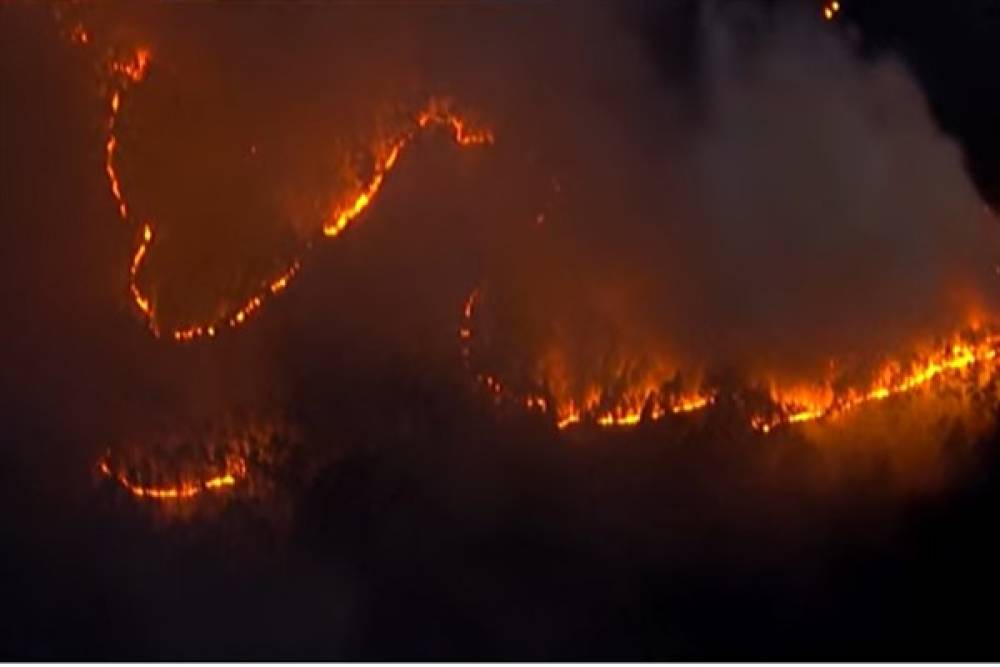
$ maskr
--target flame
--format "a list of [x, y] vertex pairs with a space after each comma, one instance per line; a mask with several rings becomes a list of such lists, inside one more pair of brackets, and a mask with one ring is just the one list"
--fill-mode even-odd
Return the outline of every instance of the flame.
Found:
[[[748, 415], [748, 426], [762, 433], [770, 433], [778, 427], [832, 419], [867, 405], [927, 388], [937, 381], [962, 382], [993, 377], [1000, 369], [1000, 334], [985, 331], [975, 322], [962, 333], [951, 336], [948, 342], [907, 362], [891, 360], [882, 365], [874, 376], [875, 380], [867, 384], [845, 384], [842, 378], [831, 378], [817, 385], [786, 388], [772, 387], [769, 392], [770, 405]], [[552, 396], [553, 391], [518, 393], [493, 373], [477, 371], [474, 377], [498, 402], [502, 399], [535, 411], [551, 415], [555, 426], [561, 430], [586, 422], [605, 428], [628, 427], [642, 423], [659, 421], [668, 415], [681, 415], [705, 410], [717, 402], [721, 394], [718, 389], [702, 388], [684, 393], [669, 391], [650, 382], [621, 391], [611, 392], [601, 387], [591, 387], [584, 399]], [[466, 368], [472, 370], [475, 314], [482, 298], [482, 288], [476, 288], [464, 302], [459, 330], [460, 348]]]
[[438, 126], [450, 130], [454, 142], [461, 147], [477, 146], [494, 143], [493, 134], [486, 130], [470, 130], [465, 120], [452, 111], [447, 103], [433, 98], [425, 108], [416, 115], [414, 126], [395, 139], [388, 142], [379, 150], [371, 179], [355, 193], [333, 209], [328, 219], [323, 226], [323, 234], [330, 238], [338, 236], [359, 216], [366, 210], [378, 193], [388, 172], [394, 167], [402, 151], [414, 138], [419, 131]]
[[831, 0], [822, 6], [822, 16], [827, 21], [833, 21], [842, 10], [842, 4], [837, 0]]
[[[441, 126], [450, 132], [456, 145], [463, 147], [491, 144], [494, 136], [488, 130], [474, 129], [444, 101], [432, 98], [429, 103], [413, 117], [411, 127], [393, 140], [376, 149], [375, 165], [371, 177], [336, 204], [322, 227], [323, 235], [330, 238], [338, 236], [353, 222], [366, 211], [377, 196], [388, 174], [396, 164], [401, 153], [420, 131]], [[109, 61], [108, 72], [111, 81], [104, 168], [112, 197], [116, 204], [119, 217], [128, 224], [131, 220], [131, 209], [127, 201], [116, 161], [120, 141], [116, 132], [126, 93], [134, 86], [146, 80], [152, 61], [151, 50], [140, 47], [128, 56]], [[263, 307], [267, 299], [284, 291], [301, 270], [302, 259], [296, 257], [283, 272], [261, 284], [257, 291], [232, 310], [211, 320], [173, 329], [169, 337], [176, 342], [188, 342], [203, 338], [213, 338], [226, 328], [235, 328], [244, 324]], [[148, 220], [142, 224], [140, 238], [133, 252], [129, 275], [129, 292], [134, 306], [154, 336], [159, 337], [161, 331], [152, 299], [142, 291], [138, 279], [141, 266], [150, 251], [154, 235], [152, 222]]]
[[[498, 402], [507, 401], [541, 413], [552, 415], [557, 427], [561, 430], [584, 421], [592, 422], [604, 427], [621, 427], [634, 426], [645, 420], [656, 421], [666, 416], [695, 412], [711, 405], [715, 398], [713, 394], [696, 391], [681, 393], [663, 390], [653, 385], [632, 389], [614, 396], [596, 387], [591, 389], [586, 399], [579, 402], [572, 397], [558, 398], [552, 395], [551, 389], [547, 392], [517, 392], [499, 379], [494, 373], [476, 372], [474, 377]], [[478, 286], [467, 297], [463, 305], [460, 325], [458, 330], [463, 362], [468, 370], [472, 370], [472, 347], [475, 337], [474, 320], [484, 292]]]
[[113, 466], [110, 449], [98, 462], [97, 469], [102, 476], [114, 481], [136, 498], [158, 501], [176, 501], [189, 499], [206, 492], [216, 492], [234, 487], [247, 477], [247, 462], [243, 457], [235, 455], [227, 456], [223, 470], [202, 479], [185, 478], [177, 480], [175, 484], [161, 486], [144, 484], [137, 479], [131, 478], [124, 469], [117, 469]]
[[881, 401], [926, 387], [937, 379], [950, 378], [962, 380], [964, 376], [978, 368], [992, 375], [998, 370], [998, 348], [1000, 335], [985, 335], [979, 341], [967, 342], [956, 336], [951, 343], [917, 361], [905, 365], [895, 361], [888, 362], [880, 370], [874, 383], [864, 388], [850, 387], [837, 393], [827, 386], [820, 393], [808, 389], [772, 390], [772, 398], [778, 409], [771, 415], [757, 415], [752, 418], [752, 428], [766, 433], [781, 425], [804, 423], [833, 417], [856, 409], [864, 405]]
[[420, 112], [417, 118], [417, 125], [421, 130], [436, 125], [441, 126], [451, 131], [454, 141], [461, 146], [474, 146], [494, 143], [494, 138], [491, 132], [485, 129], [470, 129], [466, 121], [452, 110], [449, 102], [438, 99], [432, 99], [426, 108]]
[[152, 442], [124, 444], [114, 451], [109, 447], [96, 463], [97, 473], [138, 499], [156, 501], [183, 501], [210, 493], [239, 493], [241, 497], [260, 494], [267, 489], [267, 475], [285, 464], [290, 449], [298, 440], [297, 432], [278, 416], [265, 416], [238, 413], [225, 415], [222, 419], [165, 435]]
[[138, 276], [142, 263], [146, 256], [153, 239], [152, 227], [147, 223], [143, 225], [141, 238], [136, 247], [130, 267], [129, 274], [129, 286], [134, 304], [142, 314], [150, 327], [154, 335], [158, 335], [156, 323], [153, 317], [152, 305], [150, 299], [142, 293], [138, 285]]
[[[568, 399], [557, 403], [554, 411], [556, 426], [561, 430], [585, 421], [592, 422], [602, 427], [628, 427], [637, 425], [644, 421], [653, 422], [658, 421], [669, 415], [678, 415], [697, 411], [707, 407], [715, 400], [713, 395], [696, 392], [677, 396], [663, 393], [655, 389], [631, 391], [612, 399], [612, 407], [602, 407], [606, 402], [605, 393], [599, 389], [593, 389], [587, 399], [581, 403]], [[542, 407], [541, 411], [546, 412], [548, 407]]]

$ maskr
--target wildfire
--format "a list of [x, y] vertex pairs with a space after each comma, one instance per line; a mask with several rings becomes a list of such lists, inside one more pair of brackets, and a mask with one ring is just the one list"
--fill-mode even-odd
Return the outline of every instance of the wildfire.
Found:
[[[949, 342], [908, 362], [893, 360], [883, 364], [869, 384], [846, 382], [844, 378], [831, 378], [817, 385], [788, 388], [772, 387], [769, 393], [770, 404], [748, 414], [748, 426], [757, 431], [768, 434], [778, 427], [835, 418], [863, 406], [930, 387], [936, 382], [958, 383], [990, 380], [1000, 369], [1000, 335], [974, 329], [952, 337]], [[694, 391], [680, 392], [667, 387], [672, 383], [649, 383], [613, 392], [593, 386], [584, 399], [554, 396], [551, 387], [540, 391], [518, 392], [493, 373], [473, 370], [473, 342], [475, 338], [474, 316], [482, 298], [482, 289], [476, 288], [465, 301], [458, 331], [463, 361], [478, 382], [499, 402], [504, 401], [550, 415], [556, 427], [561, 430], [583, 423], [609, 428], [634, 426], [643, 422], [655, 422], [667, 416], [698, 412], [711, 407], [722, 395], [720, 390], [702, 387]]]
[[880, 371], [875, 382], [865, 388], [849, 387], [839, 392], [829, 389], [831, 382], [819, 392], [806, 390], [772, 391], [772, 399], [777, 407], [772, 415], [754, 415], [751, 423], [754, 429], [767, 433], [779, 425], [809, 422], [832, 417], [855, 409], [866, 404], [880, 401], [926, 387], [936, 380], [945, 378], [961, 380], [978, 369], [991, 377], [998, 369], [998, 350], [1000, 335], [986, 335], [976, 342], [963, 341], [958, 337], [937, 351], [909, 364], [889, 361]]
[[[694, 393], [676, 396], [653, 389], [628, 392], [615, 398], [609, 399], [598, 389], [594, 389], [586, 400], [579, 404], [571, 399], [555, 403], [554, 413], [556, 426], [561, 430], [585, 421], [594, 423], [602, 427], [633, 427], [643, 421], [656, 422], [668, 415], [678, 415], [698, 411], [711, 405], [715, 397], [708, 394]], [[548, 401], [536, 397], [532, 401], [542, 413], [548, 411]], [[605, 406], [610, 401], [611, 407]]]
[[[572, 397], [560, 398], [552, 396], [552, 390], [519, 392], [504, 383], [493, 373], [475, 372], [477, 382], [484, 386], [497, 402], [507, 401], [530, 410], [552, 415], [558, 428], [563, 429], [585, 421], [608, 427], [621, 427], [637, 425], [644, 420], [656, 421], [670, 414], [677, 415], [696, 411], [711, 405], [715, 395], [699, 391], [677, 392], [654, 386], [638, 388], [612, 396], [598, 388], [592, 388], [585, 400], [579, 402]], [[460, 349], [465, 367], [472, 371], [473, 344], [475, 337], [475, 315], [482, 298], [482, 288], [475, 288], [464, 301], [459, 329]]]
[[[116, 133], [124, 95], [132, 85], [141, 83], [146, 77], [150, 61], [150, 52], [146, 49], [138, 49], [128, 57], [111, 60], [108, 67], [112, 82], [109, 100], [109, 114], [107, 124], [108, 135], [105, 144], [105, 171], [113, 199], [116, 203], [119, 216], [123, 222], [130, 223], [129, 208], [124, 195], [116, 164], [116, 153], [119, 143]], [[141, 225], [141, 233], [132, 257], [129, 269], [129, 292], [133, 303], [152, 333], [158, 336], [159, 331], [154, 314], [151, 298], [143, 293], [139, 285], [139, 272], [153, 240], [153, 230], [149, 221]]]
[[[862, 406], [919, 390], [943, 380], [971, 378], [979, 373], [990, 375], [997, 370], [997, 348], [1000, 336], [978, 335], [955, 337], [939, 349], [910, 362], [888, 361], [870, 383], [853, 383], [830, 379], [813, 386], [786, 388], [772, 386], [768, 392], [770, 405], [749, 415], [749, 427], [766, 434], [779, 427], [834, 418]], [[611, 392], [601, 387], [592, 387], [582, 396], [556, 395], [548, 385], [521, 392], [494, 373], [473, 370], [474, 318], [483, 294], [477, 287], [464, 302], [458, 334], [464, 364], [495, 401], [515, 404], [549, 416], [560, 430], [583, 422], [607, 428], [626, 427], [708, 409], [721, 399], [720, 389], [707, 387], [679, 390], [666, 382], [644, 382], [637, 386]], [[408, 146], [425, 130], [442, 128], [457, 147], [492, 145], [494, 138], [490, 130], [474, 127], [446, 101], [431, 99], [397, 134], [373, 147], [373, 166], [368, 179], [359, 179], [354, 188], [332, 205], [320, 228], [323, 236], [334, 239], [360, 218], [376, 199], [387, 178]], [[121, 142], [118, 130], [128, 92], [146, 80], [154, 61], [149, 49], [143, 48], [107, 61], [108, 87], [104, 172], [120, 219], [132, 225], [135, 216], [128, 202], [117, 163]], [[225, 329], [240, 327], [263, 308], [268, 299], [283, 292], [300, 272], [303, 261], [297, 257], [275, 276], [267, 280], [245, 302], [214, 319], [170, 330], [167, 337], [179, 342], [216, 337]], [[112, 465], [107, 457], [98, 465], [101, 472], [138, 496], [153, 498], [183, 498], [236, 485], [246, 473], [246, 464], [233, 463], [215, 474], [165, 487], [145, 486]], [[140, 275], [157, 237], [153, 220], [146, 219], [139, 224], [128, 273], [130, 298], [152, 334], [161, 336], [154, 299], [140, 288]], [[822, 17], [831, 22], [844, 10], [840, 1], [831, 0], [822, 5]], [[81, 23], [68, 33], [75, 43], [87, 45], [92, 39]], [[545, 214], [538, 214], [536, 224], [545, 220]]]
[[355, 194], [336, 206], [323, 226], [323, 234], [328, 237], [335, 237], [342, 233], [352, 222], [366, 210], [378, 193], [388, 172], [394, 167], [402, 151], [413, 139], [419, 131], [438, 126], [450, 131], [454, 142], [461, 147], [479, 146], [493, 143], [493, 134], [486, 130], [470, 130], [465, 120], [450, 109], [449, 104], [433, 98], [425, 108], [415, 116], [415, 125], [396, 138], [384, 144], [377, 153], [373, 174], [367, 183], [360, 186]]
[[282, 420], [274, 417], [262, 418], [242, 415], [227, 415], [224, 419], [193, 429], [178, 431], [150, 442], [127, 444], [109, 450], [96, 462], [96, 469], [101, 478], [111, 481], [137, 499], [156, 501], [184, 501], [209, 493], [239, 493], [243, 496], [259, 493], [268, 473], [282, 466], [290, 450], [297, 440], [296, 432]]
[[450, 103], [437, 99], [432, 99], [426, 108], [417, 115], [417, 125], [421, 130], [436, 125], [450, 130], [455, 142], [461, 146], [474, 146], [493, 143], [494, 139], [493, 134], [487, 129], [471, 129], [466, 121], [452, 110]]
[[[420, 131], [439, 126], [449, 131], [456, 145], [466, 147], [493, 143], [493, 135], [488, 130], [474, 129], [445, 102], [432, 98], [427, 106], [414, 115], [410, 127], [393, 139], [375, 149], [375, 163], [371, 177], [337, 203], [322, 227], [322, 235], [333, 238], [339, 235], [366, 210], [376, 198], [388, 174], [396, 164], [401, 153]], [[116, 204], [119, 217], [128, 224], [131, 219], [131, 208], [127, 201], [116, 161], [120, 141], [117, 131], [126, 93], [134, 86], [144, 81], [153, 62], [150, 50], [142, 48], [126, 57], [110, 60], [108, 67], [110, 81], [109, 110], [104, 168], [111, 194]], [[301, 270], [301, 259], [296, 258], [278, 275], [262, 283], [257, 291], [238, 307], [211, 320], [173, 329], [168, 336], [176, 342], [188, 342], [202, 338], [213, 338], [225, 329], [240, 327], [263, 307], [267, 299], [284, 291]], [[161, 330], [152, 298], [143, 292], [139, 283], [140, 267], [150, 251], [154, 239], [153, 223], [147, 220], [141, 224], [141, 234], [133, 253], [129, 273], [129, 291], [133, 304], [154, 336], [159, 337]]]
[[130, 478], [126, 470], [113, 468], [110, 450], [99, 461], [97, 467], [99, 474], [113, 481], [137, 498], [159, 501], [175, 501], [189, 499], [205, 492], [220, 491], [235, 486], [247, 477], [247, 461], [241, 457], [233, 456], [227, 458], [222, 471], [200, 479], [183, 478], [166, 485], [158, 485], [146, 484], [136, 478]]

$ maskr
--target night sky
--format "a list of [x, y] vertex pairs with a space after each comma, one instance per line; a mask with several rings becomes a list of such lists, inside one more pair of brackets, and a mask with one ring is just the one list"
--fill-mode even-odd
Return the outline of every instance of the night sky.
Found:
[[[514, 335], [533, 342], [529, 315], [546, 311], [543, 297], [518, 306], [535, 277], [560, 291], [611, 284], [610, 294], [684, 285], [683, 260], [697, 265], [702, 247], [667, 263], [659, 246], [700, 241], [701, 199], [683, 197], [692, 163], [712, 174], [757, 163], [713, 145], [699, 154], [697, 136], [733, 138], [711, 125], [717, 67], [729, 77], [777, 33], [787, 38], [775, 70], [798, 72], [793, 54], [837, 83], [892, 61], [861, 88], [881, 114], [905, 110], [910, 79], [929, 104], [930, 132], [919, 116], [900, 141], [920, 147], [892, 194], [871, 193], [873, 217], [893, 216], [884, 247], [927, 260], [943, 273], [987, 250], [928, 247], [954, 229], [923, 212], [1000, 203], [1000, 76], [1000, 3], [846, 0], [838, 22], [823, 25], [816, 3], [663, 1], [610, 6], [568, 3], [289, 4], [275, 14], [270, 3], [107, 5], [95, 24], [126, 38], [151, 36], [169, 64], [135, 101], [128, 175], [142, 204], [180, 221], [164, 237], [203, 241], [196, 253], [165, 251], [149, 274], [182, 316], [216, 307], [292, 253], [298, 233], [272, 221], [312, 205], [314, 175], [330, 165], [315, 156], [365, 125], [367, 103], [412, 84], [457, 90], [495, 124], [496, 158], [428, 140], [402, 161], [370, 216], [343, 237], [314, 247], [298, 281], [244, 328], [204, 345], [178, 346], [153, 338], [131, 309], [123, 277], [133, 238], [116, 217], [104, 173], [103, 105], [95, 60], [65, 39], [45, 2], [0, 5], [0, 351], [0, 532], [1, 656], [8, 659], [652, 660], [656, 659], [996, 659], [1000, 648], [991, 606], [1000, 596], [1000, 550], [992, 526], [1000, 505], [1000, 436], [953, 415], [933, 418], [934, 447], [915, 464], [907, 455], [915, 402], [861, 423], [879, 425], [879, 444], [832, 454], [796, 428], [769, 439], [749, 431], [731, 406], [622, 431], [563, 433], [537, 414], [496, 408], [470, 381], [455, 347], [461, 301], [485, 274], [498, 286], [508, 280]], [[832, 331], [803, 308], [772, 330], [752, 318], [798, 302], [759, 291], [788, 278], [767, 261], [736, 282], [722, 264], [699, 270], [712, 296], [651, 304], [642, 313], [643, 333], [673, 328], [695, 356], [725, 345], [739, 361], [794, 334], [864, 346], [898, 334], [891, 322], [863, 326], [873, 310], [902, 292], [938, 297], [908, 261], [860, 308], [867, 257], [828, 232], [843, 203], [817, 188], [820, 216], [803, 225], [763, 227], [771, 200], [732, 198], [745, 227], [787, 233], [858, 279], [825, 303], [844, 307], [844, 331]], [[271, 415], [293, 426], [295, 448], [271, 471], [267, 493], [215, 497], [186, 516], [157, 510], [98, 474], [94, 464], [110, 444], [235, 415]], [[735, 64], [716, 65], [709, 10], [735, 11]], [[834, 161], [866, 147], [834, 118], [814, 131]], [[812, 136], [813, 121], [790, 107], [815, 91], [802, 84], [773, 136]], [[756, 183], [795, 175], [774, 160], [754, 167]], [[259, 172], [243, 153], [250, 140], [265, 155], [285, 153]], [[532, 223], [541, 208], [557, 230], [536, 243]], [[808, 345], [788, 361], [790, 372], [816, 362]], [[675, 310], [688, 308], [706, 324], [676, 327]], [[178, 153], [182, 127], [194, 128], [193, 152]], [[756, 247], [749, 241], [709, 237], [720, 248]], [[744, 284], [742, 312], [722, 296]], [[338, 80], [361, 101], [325, 86]], [[586, 355], [593, 338], [570, 338]], [[787, 155], [810, 154], [790, 138]], [[939, 165], [953, 148], [957, 169]]]

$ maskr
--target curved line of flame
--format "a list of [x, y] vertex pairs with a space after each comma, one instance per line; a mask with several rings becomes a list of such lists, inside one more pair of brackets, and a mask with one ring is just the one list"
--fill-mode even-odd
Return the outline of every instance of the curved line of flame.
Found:
[[[442, 101], [434, 98], [413, 117], [413, 127], [379, 149], [371, 178], [335, 207], [322, 225], [322, 235], [329, 238], [338, 236], [367, 210], [376, 198], [388, 174], [398, 162], [401, 153], [420, 132], [435, 127], [441, 127], [449, 132], [455, 144], [463, 148], [491, 144], [494, 139], [491, 131], [470, 128], [469, 123]], [[128, 57], [110, 61], [108, 68], [112, 81], [109, 105], [104, 168], [111, 194], [116, 204], [119, 217], [126, 223], [130, 222], [131, 209], [126, 198], [116, 162], [120, 141], [117, 134], [117, 127], [127, 91], [146, 79], [152, 60], [150, 50], [141, 48]], [[247, 322], [253, 314], [262, 308], [266, 300], [284, 291], [301, 270], [301, 259], [295, 258], [284, 271], [264, 283], [258, 291], [230, 312], [209, 321], [173, 329], [168, 337], [178, 342], [187, 342], [202, 338], [213, 338], [225, 328], [236, 328]], [[153, 223], [148, 220], [140, 224], [140, 235], [133, 253], [129, 271], [129, 287], [132, 303], [154, 336], [160, 338], [160, 328], [152, 298], [143, 292], [139, 284], [139, 275], [154, 239]]]
[[189, 499], [206, 492], [216, 492], [231, 489], [247, 477], [247, 467], [245, 459], [238, 457], [227, 457], [225, 468], [221, 474], [212, 475], [199, 480], [182, 480], [171, 486], [160, 486], [146, 485], [129, 477], [127, 473], [120, 469], [114, 469], [109, 452], [98, 461], [97, 470], [103, 477], [112, 480], [136, 498], [158, 501], [176, 501]]

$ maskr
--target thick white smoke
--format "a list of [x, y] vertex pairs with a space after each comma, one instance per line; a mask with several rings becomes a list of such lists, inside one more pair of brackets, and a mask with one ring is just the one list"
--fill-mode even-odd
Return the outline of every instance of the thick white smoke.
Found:
[[[541, 119], [556, 137], [548, 146], [573, 145], [573, 159], [560, 165], [565, 190], [555, 229], [520, 254], [516, 268], [519, 298], [544, 300], [532, 317], [570, 319], [559, 333], [570, 350], [594, 330], [613, 330], [607, 345], [646, 345], [638, 354], [666, 355], [683, 371], [735, 368], [755, 379], [807, 379], [821, 377], [831, 360], [872, 362], [1000, 314], [996, 268], [1000, 252], [1000, 228], [975, 192], [957, 145], [937, 128], [917, 82], [899, 59], [862, 60], [848, 37], [811, 13], [785, 8], [767, 10], [750, 3], [705, 3], [700, 14], [697, 64], [688, 87], [650, 86], [652, 64], [636, 49], [621, 49], [614, 65], [572, 71], [563, 116]], [[584, 346], [577, 367], [591, 373], [596, 363], [592, 347]], [[618, 69], [631, 72], [631, 80], [615, 80]]]

